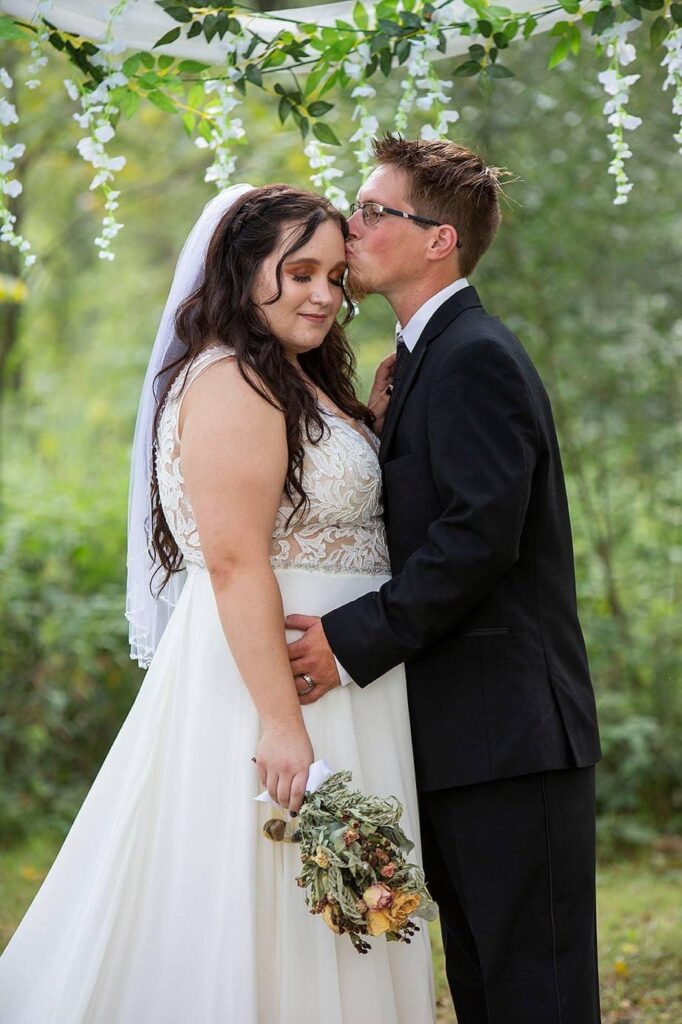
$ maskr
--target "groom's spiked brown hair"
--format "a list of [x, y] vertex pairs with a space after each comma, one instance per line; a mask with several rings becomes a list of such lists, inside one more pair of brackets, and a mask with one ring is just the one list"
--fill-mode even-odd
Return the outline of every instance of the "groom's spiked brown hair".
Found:
[[374, 140], [373, 148], [376, 161], [382, 165], [389, 165], [403, 172], [408, 180], [407, 198], [418, 215], [455, 227], [462, 245], [457, 250], [460, 271], [463, 277], [469, 275], [492, 243], [501, 220], [500, 199], [502, 192], [499, 178], [509, 173], [488, 165], [473, 151], [446, 140], [410, 140], [387, 133], [383, 138]]

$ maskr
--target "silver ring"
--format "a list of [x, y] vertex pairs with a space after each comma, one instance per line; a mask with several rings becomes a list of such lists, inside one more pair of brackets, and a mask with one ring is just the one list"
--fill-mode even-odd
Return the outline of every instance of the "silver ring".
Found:
[[316, 684], [312, 677], [308, 673], [304, 673], [300, 676], [307, 684], [307, 690], [299, 691], [299, 695], [304, 695], [312, 691]]

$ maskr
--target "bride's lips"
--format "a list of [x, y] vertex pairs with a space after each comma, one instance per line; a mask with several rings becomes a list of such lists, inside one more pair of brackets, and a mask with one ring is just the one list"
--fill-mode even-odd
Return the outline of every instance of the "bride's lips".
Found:
[[299, 314], [304, 318], [308, 320], [312, 323], [320, 324], [324, 323], [327, 319], [327, 314], [316, 315], [314, 314]]

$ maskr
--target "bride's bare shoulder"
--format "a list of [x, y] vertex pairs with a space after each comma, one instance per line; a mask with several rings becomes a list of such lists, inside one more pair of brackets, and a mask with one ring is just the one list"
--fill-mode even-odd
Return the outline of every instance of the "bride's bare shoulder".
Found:
[[[225, 420], [230, 421], [248, 419], [253, 423], [257, 421], [267, 423], [284, 419], [283, 413], [267, 385], [247, 367], [243, 373], [233, 352], [226, 349], [221, 353], [216, 350], [213, 358], [203, 359], [204, 365], [199, 367], [199, 371], [188, 383], [181, 410], [180, 423], [181, 428], [189, 418], [206, 417], [214, 423]], [[196, 362], [202, 363], [201, 355]]]

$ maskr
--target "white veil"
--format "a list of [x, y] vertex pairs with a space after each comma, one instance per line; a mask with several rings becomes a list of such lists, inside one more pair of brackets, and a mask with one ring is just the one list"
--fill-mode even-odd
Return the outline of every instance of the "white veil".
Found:
[[148, 667], [182, 589], [186, 575], [184, 571], [172, 574], [160, 597], [154, 597], [150, 587], [155, 566], [151, 552], [151, 495], [153, 423], [157, 407], [157, 393], [161, 382], [153, 383], [163, 367], [181, 352], [179, 340], [175, 333], [175, 315], [180, 304], [199, 287], [203, 277], [206, 252], [214, 231], [223, 215], [232, 204], [254, 186], [239, 183], [225, 190], [208, 202], [183, 247], [176, 268], [169, 296], [166, 302], [146, 373], [138, 409], [132, 453], [129, 497], [126, 614], [128, 620], [131, 655], [143, 667]]

